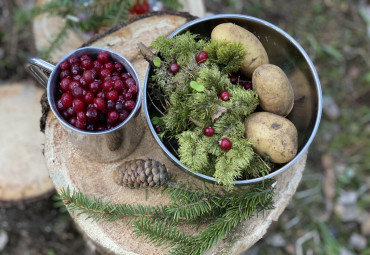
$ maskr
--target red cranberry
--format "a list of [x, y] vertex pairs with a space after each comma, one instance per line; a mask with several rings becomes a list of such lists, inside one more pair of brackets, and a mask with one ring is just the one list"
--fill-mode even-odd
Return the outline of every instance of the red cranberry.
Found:
[[228, 101], [230, 99], [230, 95], [228, 91], [224, 91], [220, 93], [220, 99], [223, 101]]
[[127, 78], [124, 82], [125, 85], [128, 90], [130, 86], [131, 85], [136, 85], [136, 83], [134, 79], [132, 78]]
[[117, 121], [119, 117], [119, 113], [117, 111], [113, 110], [109, 112], [107, 116], [107, 121], [111, 122], [112, 123], [116, 122]]
[[105, 99], [105, 92], [103, 91], [99, 91], [96, 96], [97, 97], [104, 99]]
[[81, 112], [77, 112], [77, 119], [79, 119], [81, 121], [86, 122], [87, 120], [87, 119], [86, 115], [84, 111], [79, 111]]
[[57, 99], [56, 106], [57, 110], [60, 111], [64, 111], [66, 108], [63, 104], [61, 99], [59, 99], [58, 101]]
[[150, 6], [147, 0], [137, 0], [135, 4], [134, 4], [130, 10], [130, 13], [133, 14], [144, 14], [150, 11]]
[[71, 93], [67, 92], [66, 92], [62, 94], [61, 98], [62, 104], [63, 102], [64, 107], [68, 108], [68, 107], [72, 106], [73, 101], [73, 97]]
[[124, 73], [120, 76], [125, 80], [132, 77], [131, 74], [126, 72], [127, 73]]
[[106, 129], [106, 128], [104, 124], [100, 123], [101, 124], [97, 124], [95, 130], [99, 132], [107, 130]]
[[86, 90], [85, 92], [81, 87], [78, 86], [74, 88], [72, 92], [72, 95], [76, 98], [82, 98], [84, 95], [84, 91], [86, 94]]
[[108, 79], [104, 81], [102, 85], [102, 89], [106, 91], [110, 91], [113, 87], [113, 82], [110, 80]]
[[111, 73], [115, 68], [114, 69], [114, 64], [112, 62], [108, 62], [104, 64], [104, 69], [106, 69], [110, 70]]
[[75, 112], [79, 112], [84, 110], [85, 105], [83, 100], [79, 98], [75, 98], [73, 101], [73, 110], [74, 108]]
[[93, 95], [95, 94], [90, 91], [87, 91], [85, 95], [84, 96], [84, 100], [85, 104], [89, 104], [93, 102], [95, 96]]
[[73, 117], [76, 116], [76, 113], [72, 105], [71, 107], [70, 107], [66, 110], [69, 116], [69, 117]]
[[88, 83], [82, 76], [79, 81], [81, 85], [81, 87], [85, 88], [86, 89], [87, 89], [90, 83]]
[[86, 130], [89, 131], [95, 131], [95, 125], [91, 123], [88, 123], [86, 126]]
[[64, 61], [60, 63], [59, 67], [63, 70], [68, 70], [70, 66], [70, 63], [68, 61]]
[[70, 68], [71, 73], [74, 75], [76, 75], [82, 73], [82, 69], [79, 63], [75, 63], [77, 64], [72, 64]]
[[115, 102], [111, 100], [108, 100], [107, 103], [107, 109], [109, 110], [113, 110], [115, 107]]
[[212, 137], [213, 136], [215, 131], [214, 128], [213, 128], [210, 126], [206, 127], [203, 129], [204, 136], [205, 135], [209, 137]]
[[124, 84], [121, 80], [117, 80], [115, 81], [114, 82], [114, 90], [119, 91], [117, 92], [122, 92], [124, 88]]
[[127, 92], [128, 93], [123, 94], [125, 102], [126, 101], [132, 99], [132, 97], [133, 97], [131, 93]]
[[196, 59], [197, 63], [202, 63], [206, 61], [208, 57], [208, 53], [206, 51], [202, 51], [200, 52], [196, 55]]
[[118, 97], [118, 92], [115, 90], [110, 90], [112, 91], [108, 91], [105, 96], [106, 96], [106, 99], [111, 100], [116, 100]]
[[118, 102], [115, 103], [115, 110], [120, 113], [123, 112], [124, 108], [124, 107], [123, 103], [118, 101]]
[[233, 84], [237, 84], [238, 82], [238, 77], [234, 75], [231, 75], [230, 78], [230, 82]]
[[89, 55], [85, 54], [85, 55], [80, 56], [80, 61], [89, 60], [91, 60], [91, 57]]
[[68, 70], [62, 70], [60, 74], [60, 79], [67, 78], [67, 77], [70, 78], [72, 77], [71, 72]]
[[180, 70], [180, 66], [176, 63], [171, 63], [169, 66], [169, 71], [174, 74], [176, 73]]
[[129, 92], [134, 95], [135, 94], [139, 91], [138, 90], [136, 85], [131, 84], [129, 87], [128, 93]]
[[242, 86], [243, 86], [245, 90], [252, 90], [253, 89], [252, 82], [250, 81], [245, 81], [247, 82], [243, 82]]
[[99, 119], [99, 114], [97, 109], [93, 107], [89, 108], [86, 111], [87, 122], [92, 123], [96, 123]]
[[80, 80], [82, 77], [82, 75], [80, 74], [76, 74], [78, 75], [73, 75], [72, 79], [73, 77], [73, 80], [80, 81]]
[[119, 115], [119, 121], [122, 122], [125, 120], [126, 120], [130, 113], [128, 110], [123, 110]]
[[100, 62], [96, 60], [96, 61], [93, 62], [93, 69], [97, 71], [100, 71], [102, 68], [102, 64]]
[[123, 69], [124, 68], [122, 64], [118, 62], [115, 62], [114, 65], [115, 70], [118, 70], [116, 71], [121, 72]]
[[93, 63], [91, 59], [85, 59], [81, 61], [81, 67], [85, 69], [85, 70], [90, 69], [93, 67]]
[[75, 64], [77, 64], [81, 61], [80, 60], [77, 56], [73, 55], [68, 58], [68, 61], [71, 65]]
[[71, 82], [72, 81], [71, 78], [63, 78], [60, 83], [60, 86], [63, 91], [68, 91], [69, 89], [69, 85]]
[[109, 69], [104, 69], [100, 70], [100, 76], [103, 80], [104, 79], [111, 76], [111, 73]]
[[135, 101], [131, 100], [129, 100], [125, 102], [125, 107], [127, 110], [131, 110], [134, 109], [136, 104]]
[[156, 133], [156, 134], [160, 134], [162, 131], [162, 130], [161, 126], [157, 125], [154, 127], [154, 129]]
[[97, 58], [100, 63], [105, 63], [109, 61], [109, 53], [106, 51], [100, 51]]
[[91, 83], [90, 82], [89, 87], [90, 91], [94, 93], [98, 93], [100, 91], [101, 87], [101, 81], [95, 81]]
[[102, 111], [103, 110], [107, 107], [106, 101], [102, 98], [100, 97], [96, 97], [93, 101], [94, 105], [97, 109]]
[[76, 126], [77, 118], [75, 117], [73, 117], [69, 119], [69, 123], [74, 126]]
[[84, 130], [86, 126], [86, 122], [82, 121], [81, 121], [77, 118], [76, 124], [76, 128]]
[[73, 91], [76, 87], [80, 87], [82, 85], [77, 81], [73, 80], [69, 85], [69, 91], [72, 92], [73, 92]]
[[232, 143], [228, 138], [224, 138], [219, 141], [219, 145], [222, 150], [230, 150], [232, 147]]
[[87, 70], [83, 72], [83, 79], [88, 83], [92, 83], [90, 82], [94, 81], [94, 75], [92, 71], [91, 70]]

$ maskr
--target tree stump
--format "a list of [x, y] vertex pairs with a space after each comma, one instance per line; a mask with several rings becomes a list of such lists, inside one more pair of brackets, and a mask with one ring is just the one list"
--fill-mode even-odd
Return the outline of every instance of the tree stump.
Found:
[[[166, 166], [169, 172], [176, 180], [187, 181], [201, 185], [201, 181], [185, 173], [174, 165], [164, 154], [152, 136], [146, 122], [143, 108], [142, 107], [138, 117], [139, 126], [137, 131], [143, 133], [141, 141], [134, 151], [126, 158], [108, 164], [90, 160], [82, 156], [69, 140], [65, 131], [54, 115], [50, 112], [47, 117], [45, 131], [46, 140], [45, 145], [45, 156], [50, 176], [57, 190], [67, 187], [78, 190], [91, 197], [95, 196], [117, 203], [124, 203], [150, 205], [162, 205], [168, 203], [169, 199], [158, 190], [131, 189], [119, 186], [113, 181], [113, 170], [124, 162], [135, 159], [153, 159], [159, 161]], [[115, 28], [100, 36], [94, 38], [84, 45], [89, 45], [109, 48], [125, 56], [135, 67], [143, 83], [148, 64], [138, 52], [137, 43], [141, 42], [148, 45], [160, 35], [167, 35], [194, 17], [181, 13], [165, 13], [161, 12], [146, 15]], [[277, 176], [275, 203], [276, 209], [265, 212], [264, 216], [260, 215], [242, 223], [217, 245], [211, 248], [206, 254], [238, 254], [249, 248], [265, 234], [272, 221], [276, 221], [291, 199], [301, 179], [306, 160], [306, 153], [291, 168]], [[128, 220], [124, 219], [113, 222], [100, 221], [93, 222], [85, 217], [72, 212], [71, 216], [85, 235], [97, 246], [99, 251], [109, 254], [157, 254], [164, 254], [168, 251], [150, 244], [142, 238], [136, 238], [128, 224]]]
[[44, 140], [44, 136], [39, 129], [39, 118], [41, 111], [40, 98], [44, 90], [38, 87], [31, 81], [26, 82], [5, 84], [0, 86], [0, 138], [1, 142], [0, 151], [0, 205], [9, 205], [25, 201], [36, 200], [50, 195], [54, 190], [53, 184], [49, 176], [44, 157], [42, 153]]

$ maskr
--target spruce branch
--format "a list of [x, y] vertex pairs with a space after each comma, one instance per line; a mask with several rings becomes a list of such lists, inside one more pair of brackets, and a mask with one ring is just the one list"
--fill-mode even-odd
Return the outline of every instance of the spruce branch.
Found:
[[[208, 187], [204, 184], [201, 188], [190, 184], [179, 184], [169, 183], [162, 193], [168, 194], [173, 203], [168, 205], [158, 206], [150, 206], [122, 204], [114, 204], [110, 202], [105, 202], [99, 197], [90, 198], [78, 191], [71, 192], [69, 188], [60, 190], [60, 197], [69, 211], [76, 211], [78, 215], [85, 214], [94, 221], [101, 220], [113, 221], [129, 216], [135, 234], [158, 246], [172, 247], [170, 254], [202, 254], [225, 237], [240, 223], [259, 213], [273, 208], [274, 179], [267, 179], [262, 182], [250, 185], [246, 188], [236, 188], [232, 190], [228, 190], [221, 187], [216, 191], [215, 186]], [[207, 227], [197, 235], [189, 235], [178, 229], [177, 224], [187, 224], [195, 228], [202, 220], [211, 221]]]

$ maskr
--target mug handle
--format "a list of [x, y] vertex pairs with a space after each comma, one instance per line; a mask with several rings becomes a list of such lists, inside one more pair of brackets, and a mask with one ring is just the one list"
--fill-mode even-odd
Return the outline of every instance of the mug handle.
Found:
[[38, 58], [30, 58], [28, 59], [28, 63], [26, 66], [27, 71], [33, 75], [40, 84], [46, 88], [47, 88], [48, 78], [48, 74], [47, 76], [45, 72], [49, 73], [49, 74], [54, 70], [55, 66], [50, 63]]

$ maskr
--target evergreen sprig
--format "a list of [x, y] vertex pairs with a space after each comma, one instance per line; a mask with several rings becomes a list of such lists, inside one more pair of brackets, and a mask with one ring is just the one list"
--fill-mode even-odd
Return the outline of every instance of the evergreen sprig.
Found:
[[[88, 219], [95, 221], [103, 220], [113, 221], [129, 217], [134, 232], [138, 237], [142, 236], [148, 241], [158, 246], [172, 247], [170, 254], [202, 254], [225, 237], [240, 223], [261, 212], [273, 209], [274, 179], [267, 179], [262, 182], [250, 185], [245, 188], [236, 188], [232, 190], [228, 190], [221, 187], [203, 185], [201, 188], [190, 184], [171, 184], [163, 189], [163, 193], [168, 195], [173, 202], [167, 205], [157, 206], [149, 206], [125, 204], [115, 204], [97, 197], [90, 198], [81, 192], [76, 190], [72, 192], [69, 188], [60, 190], [60, 198], [70, 212], [75, 212], [79, 215], [86, 215]], [[195, 229], [202, 223], [208, 222], [208, 224], [199, 234], [194, 235], [186, 234], [180, 229], [178, 225], [186, 224]]]

